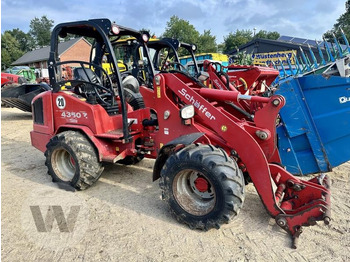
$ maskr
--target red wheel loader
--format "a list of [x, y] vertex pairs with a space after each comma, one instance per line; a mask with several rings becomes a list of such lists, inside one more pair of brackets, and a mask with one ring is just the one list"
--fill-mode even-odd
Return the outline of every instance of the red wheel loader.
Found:
[[[149, 59], [147, 44], [149, 36], [111, 23], [107, 18], [58, 24], [52, 34], [49, 68], [51, 90], [40, 94], [33, 99], [33, 130], [31, 134], [32, 145], [45, 153], [48, 170], [54, 181], [69, 185], [79, 190], [85, 189], [97, 181], [103, 170], [102, 162], [118, 162], [135, 163], [145, 157], [156, 159], [153, 174], [153, 180], [159, 180], [163, 198], [176, 218], [192, 228], [206, 230], [219, 227], [232, 219], [239, 213], [244, 201], [245, 183], [252, 182], [269, 214], [276, 219], [277, 224], [292, 235], [294, 248], [303, 226], [313, 225], [321, 220], [328, 224], [330, 220], [330, 200], [329, 179], [324, 175], [307, 181], [294, 177], [282, 167], [276, 144], [276, 121], [279, 111], [286, 101], [282, 96], [263, 97], [255, 96], [241, 96], [239, 92], [209, 89], [182, 71], [161, 72], [155, 75], [151, 85], [142, 85], [131, 94], [123, 83], [113, 48], [112, 42], [126, 35], [133, 36], [142, 48], [143, 55]], [[59, 61], [57, 54], [58, 39], [73, 36], [89, 37], [95, 41], [90, 61]], [[248, 120], [239, 109], [238, 98], [249, 104], [265, 104], [254, 112], [254, 117]], [[62, 78], [62, 69], [68, 62], [73, 70], [73, 79]], [[107, 73], [102, 67], [102, 60], [110, 63], [111, 73]], [[139, 101], [141, 94], [144, 106], [132, 107], [132, 101]], [[144, 69], [142, 62], [133, 65], [133, 69]], [[227, 107], [227, 101], [235, 106]], [[154, 71], [152, 63], [149, 68]]]

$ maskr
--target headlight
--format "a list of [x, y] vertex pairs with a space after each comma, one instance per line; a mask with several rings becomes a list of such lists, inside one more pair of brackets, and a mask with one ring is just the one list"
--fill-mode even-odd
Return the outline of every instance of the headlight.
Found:
[[147, 43], [149, 40], [149, 34], [148, 36], [145, 32], [142, 36], [143, 41]]
[[120, 29], [119, 28], [116, 24], [112, 24], [112, 30], [113, 34], [118, 35], [120, 33]]
[[193, 105], [187, 105], [182, 108], [181, 107], [180, 114], [181, 118], [184, 120], [190, 119], [190, 118], [194, 117], [195, 112], [194, 107]]

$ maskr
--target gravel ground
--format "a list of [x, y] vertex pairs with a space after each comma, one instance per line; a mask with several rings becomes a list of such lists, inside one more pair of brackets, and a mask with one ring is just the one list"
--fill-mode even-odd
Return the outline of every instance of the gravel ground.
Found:
[[[1, 133], [1, 206], [2, 261], [190, 261], [350, 261], [350, 161], [336, 168], [329, 175], [332, 180], [332, 221], [328, 227], [322, 223], [305, 229], [300, 238], [299, 249], [290, 249], [291, 241], [288, 235], [276, 225], [274, 220], [266, 212], [257, 194], [253, 185], [248, 185], [244, 207], [236, 219], [218, 230], [203, 232], [192, 230], [176, 221], [170, 214], [165, 203], [161, 201], [158, 183], [152, 183], [152, 168], [155, 161], [146, 159], [134, 166], [108, 165], [101, 178], [93, 187], [81, 192], [70, 192], [57, 188], [48, 175], [43, 154], [31, 146], [29, 133], [32, 127], [31, 114], [10, 108], [2, 108]], [[54, 218], [63, 218], [67, 218], [60, 228]]]

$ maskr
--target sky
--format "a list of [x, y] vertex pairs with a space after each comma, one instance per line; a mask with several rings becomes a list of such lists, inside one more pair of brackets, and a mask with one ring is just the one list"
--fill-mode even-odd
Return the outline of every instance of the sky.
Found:
[[220, 0], [115, 0], [85, 0], [81, 1], [71, 0], [1, 0], [1, 32], [18, 28], [25, 32], [29, 32], [29, 24], [33, 18], [45, 15], [56, 23], [83, 20], [94, 18], [108, 18], [118, 24], [139, 30], [143, 28], [148, 29], [158, 37], [165, 31], [166, 25], [172, 15], [176, 15], [180, 18], [188, 21], [201, 33], [208, 29], [215, 36], [218, 44], [223, 42], [225, 37], [231, 32], [244, 29], [255, 30], [276, 31], [282, 35], [321, 40], [324, 33], [333, 27], [340, 15], [345, 13], [345, 0]]

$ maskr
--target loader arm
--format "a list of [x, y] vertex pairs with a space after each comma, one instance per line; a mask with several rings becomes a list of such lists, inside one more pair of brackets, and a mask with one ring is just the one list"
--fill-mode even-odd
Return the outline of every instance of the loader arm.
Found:
[[[186, 104], [194, 104], [190, 101], [196, 101], [193, 103], [200, 105], [198, 108], [195, 106], [197, 116], [204, 122], [206, 126], [210, 127], [212, 132], [224, 139], [229, 146], [228, 147], [238, 152], [239, 156], [245, 165], [249, 173], [265, 206], [273, 217], [283, 212], [278, 206], [274, 198], [274, 194], [272, 189], [271, 176], [267, 160], [265, 155], [261, 148], [254, 138], [243, 127], [248, 125], [246, 122], [234, 121], [226, 115], [221, 113], [219, 109], [215, 107], [204, 98], [177, 78], [174, 74], [157, 75], [162, 79], [161, 83], [165, 84], [169, 88]], [[276, 108], [276, 115], [283, 104], [281, 102]], [[252, 152], [254, 152], [254, 158], [252, 158]], [[281, 99], [281, 97], [277, 97], [274, 99]], [[264, 183], [260, 183], [259, 181], [264, 181]]]
[[[182, 81], [174, 74], [161, 74], [156, 76], [159, 84], [156, 88], [165, 89], [171, 89], [176, 96], [184, 103], [195, 107], [196, 121], [200, 125], [207, 127], [211, 137], [217, 136], [225, 141], [222, 146], [230, 156], [233, 149], [238, 155], [250, 177], [264, 205], [272, 217], [276, 218], [277, 224], [293, 236], [293, 246], [295, 246], [302, 227], [312, 225], [319, 220], [323, 220], [328, 224], [330, 217], [330, 194], [328, 181], [326, 177], [321, 179], [313, 179], [309, 181], [303, 181], [296, 178], [280, 166], [269, 162], [278, 159], [275, 124], [279, 111], [285, 103], [283, 96], [273, 96], [269, 98], [255, 97], [248, 98], [251, 100], [265, 103], [264, 107], [255, 114], [255, 123], [239, 119], [225, 111], [223, 107], [214, 107], [215, 103], [208, 102], [207, 98], [230, 99], [229, 92], [232, 98], [239, 99], [237, 92], [195, 88], [191, 87]], [[218, 92], [224, 92], [223, 98], [220, 97]], [[273, 180], [277, 190], [273, 191]]]

